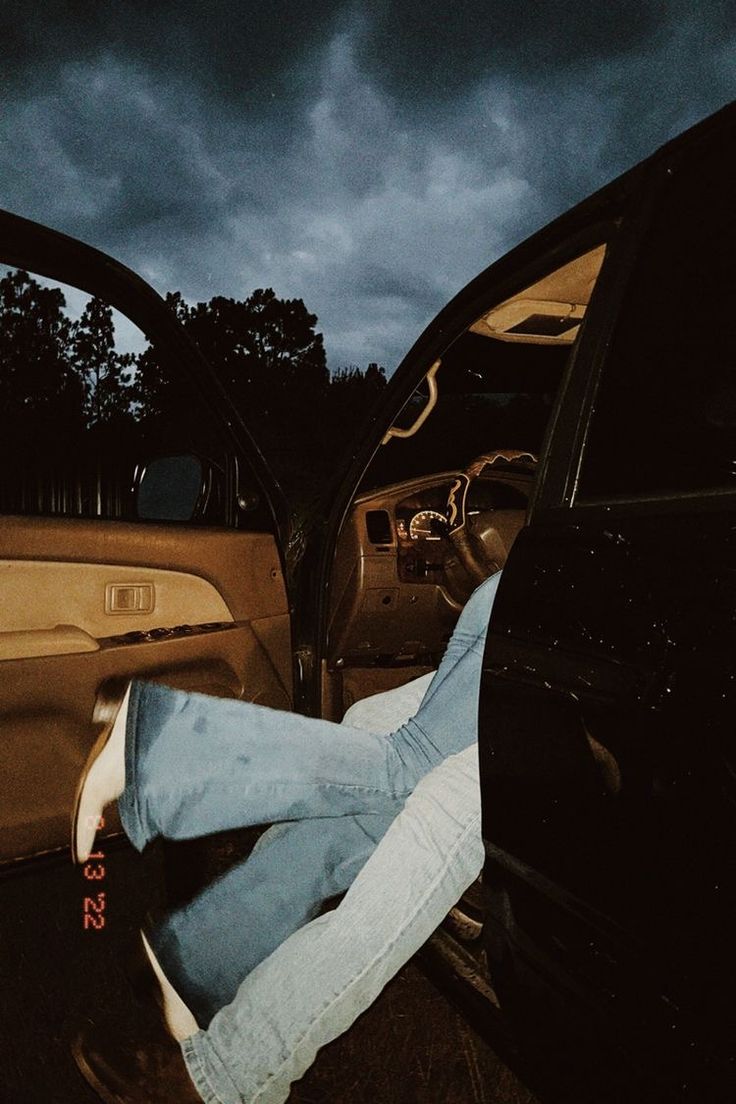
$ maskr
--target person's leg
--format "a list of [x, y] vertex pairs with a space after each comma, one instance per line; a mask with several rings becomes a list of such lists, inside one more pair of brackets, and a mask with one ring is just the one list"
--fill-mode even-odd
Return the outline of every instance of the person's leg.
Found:
[[205, 1104], [283, 1104], [291, 1084], [309, 1068], [319, 1048], [344, 1031], [368, 1007], [389, 979], [425, 941], [481, 869], [483, 858], [476, 748], [447, 758], [421, 781], [338, 907], [296, 931], [242, 982], [233, 1001], [214, 1016], [207, 1031], [198, 1031], [180, 1044], [190, 1076]]
[[[399, 800], [393, 813], [356, 817], [308, 819], [274, 825], [263, 834], [249, 856], [185, 905], [164, 917], [148, 934], [158, 961], [201, 1027], [206, 1027], [216, 1012], [234, 999], [239, 983], [289, 935], [315, 917], [326, 900], [347, 890], [404, 803]], [[434, 674], [430, 673], [395, 689], [359, 701], [347, 710], [342, 723], [376, 732], [391, 732], [416, 713]]]
[[[316, 818], [276, 825], [266, 831], [250, 855], [204, 889], [190, 902], [168, 914], [147, 933], [159, 963], [200, 1026], [205, 1028], [218, 1010], [232, 1001], [242, 980], [297, 929], [315, 917], [325, 901], [346, 891], [391, 824], [395, 816], [382, 814], [356, 817]], [[396, 814], [404, 803], [397, 802]]]
[[486, 628], [498, 580], [495, 575], [475, 591], [460, 617], [446, 653], [417, 714], [388, 737], [317, 719], [279, 712], [251, 704], [177, 692], [153, 684], [133, 683], [127, 720], [125, 786], [119, 801], [121, 820], [132, 843], [140, 849], [159, 834], [172, 839], [190, 838], [245, 825], [317, 817], [340, 817], [366, 813], [392, 814], [396, 801], [410, 794], [418, 780], [446, 756], [466, 748], [476, 738], [478, 689]]
[[[216, 1011], [232, 999], [241, 980], [295, 930], [316, 916], [326, 899], [346, 891], [403, 804], [401, 796], [390, 811], [368, 816], [308, 819], [277, 825], [265, 832], [253, 853], [185, 906], [166, 917], [149, 934], [156, 956], [202, 1027], [207, 1025]], [[495, 585], [477, 591], [460, 619], [439, 671], [415, 680], [405, 686], [359, 701], [348, 710], [342, 723], [379, 733], [398, 727], [417, 712], [430, 691], [442, 686], [457, 664], [469, 652], [479, 673], [481, 638], [484, 633]], [[451, 723], [456, 729], [464, 723], [455, 697]], [[477, 698], [477, 684], [466, 688], [474, 704]]]

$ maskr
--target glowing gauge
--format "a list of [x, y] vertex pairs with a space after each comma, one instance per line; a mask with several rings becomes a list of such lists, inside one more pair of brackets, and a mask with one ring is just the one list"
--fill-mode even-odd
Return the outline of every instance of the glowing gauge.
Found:
[[443, 514], [434, 510], [423, 510], [413, 516], [409, 524], [409, 534], [412, 540], [440, 540], [447, 531], [447, 521]]

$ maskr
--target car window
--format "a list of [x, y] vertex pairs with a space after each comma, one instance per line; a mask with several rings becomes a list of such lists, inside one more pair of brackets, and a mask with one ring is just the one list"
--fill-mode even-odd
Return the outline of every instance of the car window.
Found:
[[[225, 517], [222, 487], [226, 462], [217, 432], [186, 379], [133, 323], [100, 299], [19, 269], [0, 268], [0, 513], [9, 514], [138, 520], [188, 520], [181, 496], [182, 472], [193, 482], [192, 471], [201, 471], [203, 495], [197, 520], [217, 523]], [[144, 472], [149, 472], [145, 509], [138, 511], [138, 482]], [[152, 466], [153, 460], [180, 456], [180, 462]]]
[[732, 135], [715, 150], [701, 152], [669, 179], [660, 198], [626, 294], [593, 415], [579, 483], [578, 498], [632, 497], [736, 488], [736, 330], [732, 322], [736, 288], [736, 171]]
[[[362, 491], [437, 471], [465, 469], [475, 457], [493, 450], [528, 450], [539, 455], [556, 393], [586, 312], [605, 254], [605, 245], [599, 244], [555, 267], [502, 302], [493, 302], [444, 350], [436, 376], [438, 399], [421, 429], [414, 436], [393, 438], [376, 453], [361, 486]], [[412, 425], [427, 402], [428, 389], [421, 384], [393, 421], [401, 429]]]
[[[437, 376], [439, 393], [436, 406], [429, 417], [425, 429], [411, 438], [392, 440], [377, 453], [362, 485], [366, 489], [441, 470], [463, 469], [477, 456], [492, 449], [522, 447], [539, 452], [549, 414], [569, 350], [564, 347], [540, 347], [529, 344], [505, 344], [468, 331], [446, 353]], [[426, 391], [418, 389], [394, 423], [399, 426], [411, 425], [426, 402]]]

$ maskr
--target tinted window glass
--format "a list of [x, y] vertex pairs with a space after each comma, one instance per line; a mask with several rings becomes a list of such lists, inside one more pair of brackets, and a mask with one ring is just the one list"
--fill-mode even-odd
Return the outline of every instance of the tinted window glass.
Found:
[[136, 477], [155, 456], [190, 456], [189, 465], [210, 473], [207, 498], [196, 521], [217, 522], [226, 520], [223, 489], [227, 462], [219, 436], [190, 385], [163, 350], [155, 349], [134, 325], [101, 300], [22, 271], [0, 268], [0, 513], [132, 520], [181, 518], [180, 489], [172, 486], [169, 496], [161, 492], [142, 514], [137, 509]]
[[718, 148], [694, 158], [671, 178], [661, 196], [625, 299], [595, 410], [581, 476], [581, 496], [632, 496], [736, 487], [736, 327], [733, 322], [736, 291], [736, 153], [731, 135]]

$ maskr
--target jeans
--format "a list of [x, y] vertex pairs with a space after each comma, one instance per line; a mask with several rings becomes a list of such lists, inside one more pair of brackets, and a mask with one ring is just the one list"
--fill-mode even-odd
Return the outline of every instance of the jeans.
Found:
[[195, 1087], [206, 1104], [284, 1104], [293, 1082], [302, 1076], [314, 1060], [318, 1049], [344, 1032], [373, 1001], [399, 968], [418, 950], [480, 872], [483, 861], [476, 745], [448, 758], [422, 779], [338, 907], [297, 930], [241, 983], [234, 1000], [215, 1015], [208, 1028], [183, 1041], [182, 1052]]
[[[170, 918], [154, 933], [153, 944], [167, 973], [200, 1022], [210, 1025], [184, 1042], [181, 1050], [204, 1101], [284, 1101], [290, 1081], [304, 1073], [319, 1046], [345, 1029], [429, 934], [480, 869], [477, 772], [474, 747], [481, 663], [488, 620], [499, 576], [479, 586], [463, 611], [440, 667], [431, 681], [416, 715], [387, 736], [243, 703], [186, 694], [150, 684], [133, 684], [126, 741], [126, 788], [119, 802], [122, 822], [133, 844], [140, 848], [158, 835], [180, 840], [245, 825], [282, 821], [265, 835], [251, 856]], [[352, 885], [340, 908], [305, 925], [326, 898]], [[363, 867], [388, 829], [388, 838]], [[444, 767], [418, 786], [445, 759]], [[460, 847], [472, 837], [476, 847]]]

